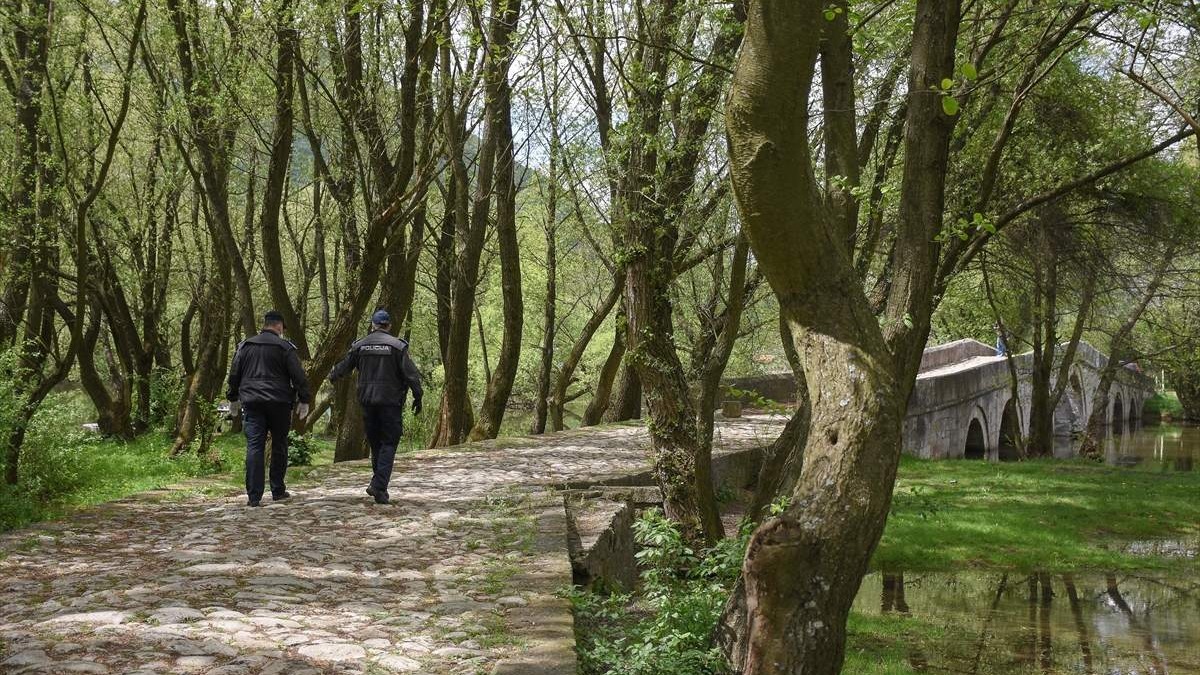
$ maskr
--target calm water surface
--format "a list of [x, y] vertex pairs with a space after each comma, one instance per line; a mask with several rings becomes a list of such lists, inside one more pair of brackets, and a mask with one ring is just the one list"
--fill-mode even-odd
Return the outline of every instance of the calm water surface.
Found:
[[[1200, 462], [1200, 426], [1160, 425], [1146, 426], [1131, 424], [1120, 430], [1111, 429], [1102, 445], [1106, 464], [1158, 471], [1193, 471]], [[1069, 458], [1078, 455], [1080, 440], [1059, 436], [1056, 440], [1055, 457]]]
[[[1200, 675], [1200, 578], [1174, 578], [1153, 574], [1010, 574], [967, 571], [953, 574], [872, 574], [865, 579], [854, 608], [867, 615], [901, 615], [932, 623], [946, 632], [933, 652], [910, 648], [909, 665], [923, 672], [979, 674]], [[1195, 470], [1200, 461], [1200, 427], [1168, 425], [1150, 426], [1128, 425], [1109, 434], [1103, 445], [1105, 463], [1135, 471], [1171, 472]], [[1149, 556], [1197, 558], [1200, 554], [1200, 539], [1125, 542], [1118, 544], [1132, 553]], [[1054, 451], [1057, 458], [1077, 456], [1079, 441], [1063, 437]]]
[[945, 628], [945, 636], [934, 653], [911, 647], [908, 662], [915, 670], [944, 673], [1010, 674], [1029, 673], [1116, 675], [1200, 675], [1200, 579], [1173, 579], [1145, 575], [1021, 575], [992, 573], [928, 574], [873, 574], [865, 579], [855, 604], [856, 611], [870, 615], [904, 615]]

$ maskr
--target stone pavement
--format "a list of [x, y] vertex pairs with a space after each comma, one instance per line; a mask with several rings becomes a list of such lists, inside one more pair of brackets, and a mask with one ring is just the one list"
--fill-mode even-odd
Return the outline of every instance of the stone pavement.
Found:
[[[293, 500], [259, 509], [246, 508], [241, 494], [209, 499], [191, 490], [140, 496], [71, 515], [68, 519], [0, 535], [0, 673], [203, 673], [220, 674], [391, 673], [573, 673], [575, 666], [569, 609], [554, 593], [571, 583], [562, 500], [557, 487], [617, 480], [650, 468], [646, 433], [637, 426], [614, 426], [415, 453], [398, 459], [390, 488], [393, 505], [377, 506], [363, 493], [370, 472], [366, 462], [344, 463], [319, 471], [310, 483], [293, 487]], [[766, 445], [777, 435], [783, 420], [758, 417], [723, 422], [717, 430], [718, 453]]]

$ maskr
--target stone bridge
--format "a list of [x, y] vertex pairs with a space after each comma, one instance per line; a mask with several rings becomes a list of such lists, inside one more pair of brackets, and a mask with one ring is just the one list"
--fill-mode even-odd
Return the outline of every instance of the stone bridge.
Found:
[[[1006, 357], [997, 355], [992, 347], [971, 339], [965, 339], [926, 349], [904, 424], [905, 449], [912, 454], [928, 458], [971, 458], [997, 460], [1013, 445], [1008, 439], [1028, 435], [1030, 417], [1032, 352], [1013, 356], [1018, 375], [1020, 407], [1011, 395], [1011, 377]], [[1069, 383], [1055, 412], [1055, 436], [1068, 437], [1084, 430], [1100, 380], [1100, 373], [1109, 359], [1088, 343], [1080, 342], [1069, 372]], [[1106, 423], [1118, 428], [1140, 418], [1144, 402], [1155, 392], [1153, 380], [1140, 372], [1121, 367], [1111, 388]]]
[[[904, 446], [906, 453], [925, 458], [968, 458], [996, 460], [1006, 458], [1013, 445], [1008, 439], [1028, 435], [1032, 386], [1029, 378], [1033, 364], [1032, 352], [1013, 356], [1019, 379], [1020, 409], [1011, 395], [1011, 379], [1006, 357], [997, 355], [994, 348], [969, 338], [926, 349], [904, 421]], [[1084, 341], [1078, 347], [1069, 374], [1070, 382], [1055, 413], [1055, 435], [1064, 439], [1084, 430], [1107, 357]], [[1111, 388], [1107, 423], [1118, 428], [1141, 417], [1143, 404], [1155, 391], [1153, 380], [1139, 372], [1122, 367]], [[728, 385], [776, 401], [794, 400], [795, 381], [790, 373], [728, 380]]]

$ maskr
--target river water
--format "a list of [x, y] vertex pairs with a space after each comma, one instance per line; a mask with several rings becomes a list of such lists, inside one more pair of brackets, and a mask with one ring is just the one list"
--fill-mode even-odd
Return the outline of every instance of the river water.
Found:
[[[1160, 425], [1146, 425], [1130, 424], [1119, 430], [1111, 430], [1102, 444], [1105, 462], [1111, 465], [1157, 471], [1193, 471], [1200, 462], [1200, 426]], [[1078, 455], [1080, 440], [1068, 437], [1058, 437], [1053, 455], [1059, 458], [1069, 458]]]
[[[854, 609], [866, 615], [900, 615], [932, 624], [945, 633], [935, 649], [910, 647], [907, 656], [911, 668], [922, 672], [979, 674], [1200, 675], [1200, 578], [1165, 577], [1154, 574], [1020, 574], [993, 572], [870, 574], [864, 581]], [[1104, 442], [1105, 463], [1134, 471], [1170, 472], [1195, 470], [1200, 461], [1200, 426], [1131, 426], [1110, 435]], [[1200, 539], [1127, 542], [1119, 544], [1142, 556], [1200, 557]], [[1077, 455], [1078, 442], [1063, 438], [1054, 454], [1062, 459]]]
[[994, 573], [946, 574], [875, 574], [865, 578], [854, 608], [867, 615], [901, 615], [936, 625], [944, 634], [934, 648], [909, 647], [906, 657], [914, 671], [1007, 675], [1024, 673], [1111, 675], [1200, 675], [1200, 579], [1163, 579], [1148, 575], [1025, 575]]

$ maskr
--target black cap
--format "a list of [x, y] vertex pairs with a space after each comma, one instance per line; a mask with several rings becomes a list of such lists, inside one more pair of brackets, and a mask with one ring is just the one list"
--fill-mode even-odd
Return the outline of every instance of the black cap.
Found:
[[391, 325], [391, 318], [389, 313], [383, 309], [379, 309], [372, 315], [371, 320], [372, 324], [379, 325]]
[[270, 324], [275, 323], [285, 323], [283, 315], [278, 311], [273, 309], [266, 312], [264, 316], [264, 323]]

